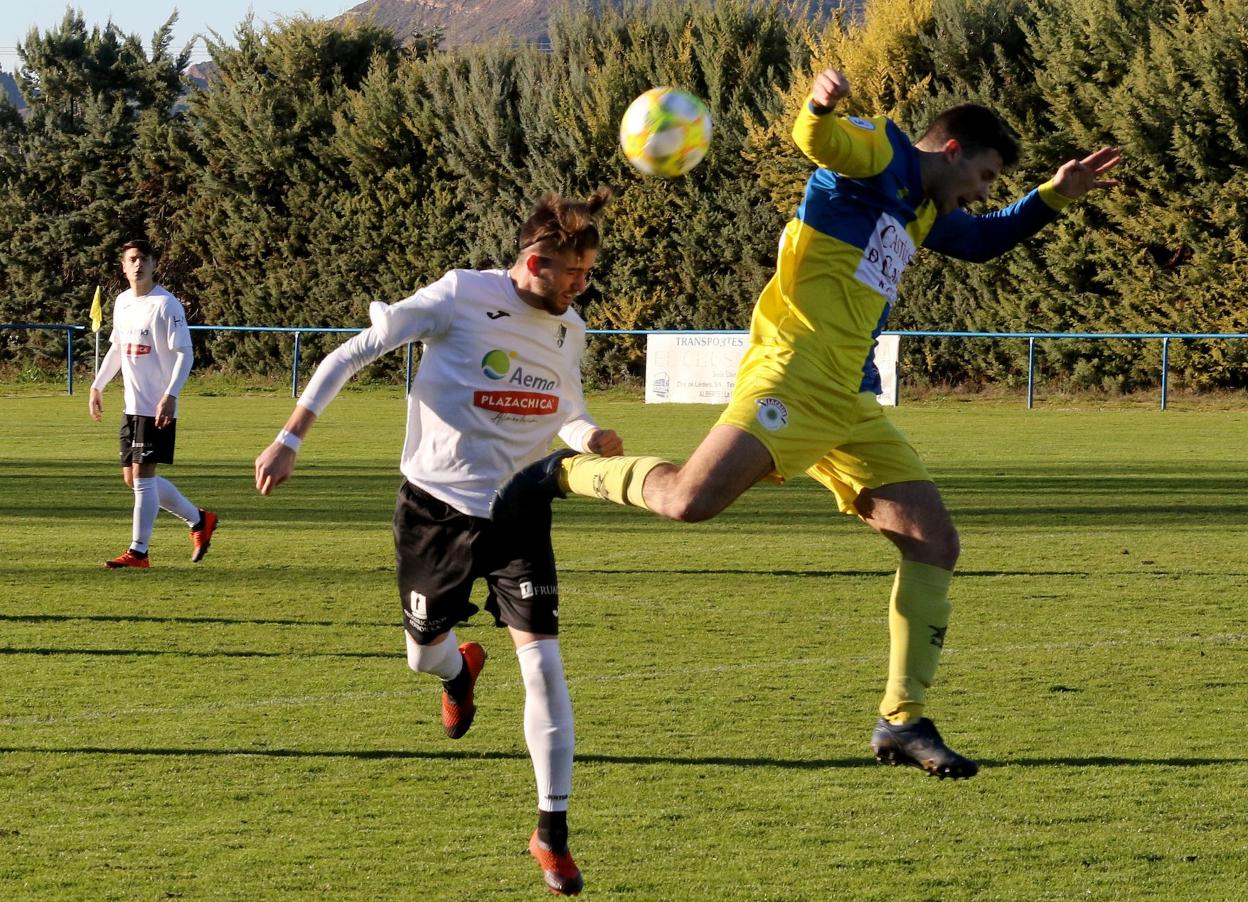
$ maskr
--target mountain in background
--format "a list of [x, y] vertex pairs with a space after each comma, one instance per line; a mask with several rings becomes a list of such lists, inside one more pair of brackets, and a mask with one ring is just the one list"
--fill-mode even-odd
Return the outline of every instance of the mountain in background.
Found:
[[[406, 44], [416, 34], [439, 30], [443, 33], [442, 47], [454, 47], [508, 38], [518, 43], [545, 43], [549, 40], [548, 23], [551, 12], [562, 5], [563, 0], [366, 0], [345, 12], [337, 21], [352, 19], [370, 21], [391, 31]], [[825, 16], [840, 5], [833, 1], [812, 4], [812, 16]], [[843, 0], [845, 8], [859, 12], [865, 0]], [[591, 8], [598, 10], [599, 0], [591, 0]]]
[[211, 61], [207, 61], [188, 66], [184, 74], [197, 88], [203, 89], [207, 87], [209, 82], [216, 74], [218, 70], [216, 64]]
[[364, 20], [388, 29], [406, 44], [416, 34], [439, 30], [443, 33], [442, 47], [453, 47], [495, 40], [501, 37], [509, 37], [520, 43], [539, 43], [548, 40], [547, 23], [551, 8], [559, 1], [541, 0], [366, 0], [342, 14], [341, 20]]
[[20, 111], [27, 107], [17, 86], [16, 80], [12, 74], [0, 70], [0, 91], [9, 102]]
[[[448, 48], [508, 38], [517, 43], [545, 44], [549, 39], [548, 22], [551, 12], [562, 5], [563, 0], [366, 0], [331, 21], [364, 20], [388, 29], [406, 44], [416, 35], [440, 31], [443, 37], [440, 46]], [[0, 93], [20, 111], [27, 107], [12, 74], [0, 69]], [[216, 64], [209, 61], [189, 66], [185, 75], [199, 88], [205, 88], [216, 72]], [[825, 15], [839, 6], [834, 0], [812, 4], [812, 15]], [[859, 13], [865, 0], [843, 0], [845, 7]], [[599, 0], [591, 0], [591, 8], [598, 9]]]

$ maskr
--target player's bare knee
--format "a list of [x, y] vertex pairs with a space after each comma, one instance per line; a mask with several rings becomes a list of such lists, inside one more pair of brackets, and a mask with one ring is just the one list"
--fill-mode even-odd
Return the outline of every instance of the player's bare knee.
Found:
[[669, 501], [661, 512], [662, 516], [673, 521], [689, 523], [698, 522], [695, 511], [690, 499], [681, 498], [674, 501]]
[[720, 510], [720, 506], [716, 504], [704, 494], [693, 491], [681, 491], [669, 495], [665, 498], [661, 510], [656, 511], [666, 518], [685, 523], [696, 523], [711, 519]]
[[909, 557], [945, 569], [953, 570], [960, 554], [960, 540], [956, 530], [950, 522], [918, 531], [912, 538]]
[[956, 529], [951, 524], [938, 533], [933, 542], [933, 552], [942, 563], [938, 564], [946, 569], [953, 570], [960, 555], [960, 538]]
[[679, 503], [674, 519], [689, 523], [698, 523], [712, 519], [724, 510], [732, 501], [734, 497], [732, 491], [713, 476], [697, 476], [689, 475], [678, 493]]
[[946, 569], [952, 570], [956, 564], [960, 553], [960, 539], [954, 523], [942, 506], [939, 510], [931, 510], [921, 513], [911, 524], [908, 530], [918, 560]]
[[910, 524], [908, 528], [882, 528], [877, 530], [892, 542], [906, 559], [950, 570], [954, 569], [960, 553], [960, 541], [956, 529], [950, 524], [926, 527], [919, 524]]

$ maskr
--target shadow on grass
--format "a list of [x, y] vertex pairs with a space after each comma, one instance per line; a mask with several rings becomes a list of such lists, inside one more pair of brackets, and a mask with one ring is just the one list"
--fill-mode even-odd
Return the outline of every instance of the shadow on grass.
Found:
[[400, 623], [398, 616], [388, 621], [314, 620], [270, 619], [136, 615], [37, 614], [25, 615], [0, 613], [0, 623], [7, 622], [28, 623], [85, 621], [90, 622], [148, 623], [199, 625], [203, 624], [320, 627], [375, 627], [396, 628]]
[[[584, 569], [573, 567], [560, 567], [560, 574], [627, 575], [650, 576], [658, 574], [693, 575], [736, 575], [805, 578], [869, 577], [894, 577], [896, 569], [789, 570], [771, 569], [697, 568], [662, 568], [654, 567], [643, 569]], [[960, 578], [1016, 576], [1025, 577], [1050, 576], [1090, 577], [1089, 571], [999, 570], [959, 570], [956, 575]]]
[[[273, 593], [292, 592], [291, 585], [335, 583], [340, 584], [370, 579], [375, 574], [388, 574], [387, 584], [392, 583], [395, 569], [392, 541], [379, 530], [375, 554], [369, 553], [363, 563], [347, 561], [339, 565], [304, 564], [294, 560], [251, 566], [237, 565], [222, 552], [202, 566], [184, 565], [180, 547], [173, 565], [164, 566], [167, 558], [162, 557], [148, 570], [108, 570], [93, 560], [76, 566], [55, 564], [0, 566], [0, 579], [8, 578], [18, 585], [30, 583], [40, 578], [51, 580], [64, 579], [67, 573], [75, 573], [75, 578], [96, 580], [93, 585], [118, 584], [126, 580], [150, 580], [157, 582], [176, 579], [186, 586], [209, 584], [227, 579], [232, 583], [252, 583], [274, 578], [274, 574], [282, 574], [283, 584]], [[111, 548], [109, 553], [116, 554], [116, 548]], [[212, 546], [217, 549], [217, 539]]]
[[65, 656], [140, 657], [165, 656], [191, 658], [378, 658], [393, 659], [400, 656], [395, 652], [346, 652], [284, 651], [276, 652], [249, 650], [230, 651], [226, 650], [204, 651], [144, 649], [98, 648], [52, 648], [34, 647], [28, 648], [0, 647], [0, 655]]
[[[478, 751], [439, 751], [392, 749], [342, 750], [320, 750], [277, 748], [247, 748], [105, 747], [90, 746], [66, 747], [0, 746], [0, 754], [15, 753], [71, 755], [205, 757], [316, 758], [365, 760], [530, 761], [528, 752]], [[756, 757], [577, 754], [577, 762], [616, 765], [701, 766], [748, 767], [806, 770], [863, 768], [881, 766], [868, 757], [830, 759], [791, 759]], [[1065, 757], [979, 760], [983, 768], [1116, 767], [1166, 767], [1189, 768], [1248, 764], [1248, 758], [1215, 758], [1193, 757], [1145, 758], [1111, 756]]]
[[[1169, 462], [1148, 460], [1124, 472], [1121, 462], [1088, 463], [1084, 471], [1058, 475], [1035, 467], [948, 467], [936, 477], [956, 520], [965, 527], [987, 522], [1000, 529], [1003, 515], [1008, 513], [1007, 526], [1017, 528], [1076, 522], [1121, 529], [1126, 524], [1187, 524], [1195, 517], [1220, 518], [1235, 524], [1248, 522], [1248, 503], [1241, 492], [1245, 471], [1228, 472], [1224, 461]], [[236, 463], [197, 461], [174, 473], [234, 523], [257, 525], [268, 523], [290, 531], [375, 523], [383, 527], [401, 476], [383, 465], [328, 461], [301, 467], [299, 479], [275, 499], [263, 500], [254, 495], [251, 455]], [[111, 516], [126, 507], [126, 491], [114, 474], [113, 492], [82, 494], [83, 477], [103, 470], [81, 461], [46, 461], [0, 458], [0, 494], [24, 502], [6, 510], [31, 522], [63, 520], [67, 509], [79, 517]], [[819, 528], [847, 521], [836, 512], [830, 495], [814, 482], [796, 479], [791, 486], [755, 488], [717, 519], [695, 530], [712, 536], [746, 519], [754, 526], [780, 529]], [[570, 527], [621, 521], [638, 515], [582, 499], [558, 505], [555, 523]]]
[[[893, 578], [896, 568], [844, 569], [790, 569], [715, 567], [694, 568], [665, 566], [585, 568], [572, 565], [559, 567], [561, 576], [634, 576], [648, 578], [665, 575], [688, 576], [747, 576], [804, 579], [869, 578]], [[322, 566], [291, 564], [262, 567], [241, 567], [230, 564], [213, 571], [201, 571], [207, 579], [214, 580], [226, 573], [233, 582], [251, 575], [258, 580], [271, 576], [276, 572], [288, 572], [300, 584], [357, 581], [378, 573], [388, 574], [387, 582], [393, 579], [394, 567], [386, 556], [379, 554], [376, 565], [364, 568], [345, 566]], [[1038, 570], [958, 570], [957, 578], [1042, 577], [1064, 577], [1087, 578], [1093, 574], [1085, 570]], [[67, 567], [49, 566], [0, 567], [0, 578], [11, 577], [29, 581], [36, 576], [52, 579], [63, 577]], [[100, 581], [117, 580], [116, 574], [93, 565], [88, 568], [93, 573], [107, 574]], [[309, 621], [247, 621], [261, 623], [309, 623]], [[184, 568], [176, 571], [178, 579], [186, 578], [191, 572]], [[28, 618], [0, 613], [0, 620]], [[226, 620], [202, 619], [198, 622], [237, 622]], [[65, 617], [60, 619], [95, 619], [90, 617]], [[141, 571], [140, 579], [148, 578], [149, 571]], [[1218, 572], [1216, 576], [1236, 575]], [[186, 618], [186, 622], [197, 622], [191, 618]]]

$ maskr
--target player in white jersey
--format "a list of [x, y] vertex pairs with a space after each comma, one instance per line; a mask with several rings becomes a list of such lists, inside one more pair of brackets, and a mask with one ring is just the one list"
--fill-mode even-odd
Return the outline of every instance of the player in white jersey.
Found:
[[168, 479], [155, 475], [158, 464], [173, 464], [176, 435], [177, 399], [193, 364], [192, 344], [183, 309], [177, 298], [153, 280], [157, 254], [146, 240], [132, 240], [121, 248], [121, 266], [131, 288], [118, 295], [114, 307], [110, 346], [90, 390], [89, 413], [98, 422], [102, 419], [104, 387], [121, 371], [125, 402], [120, 437], [120, 458], [123, 478], [134, 494], [132, 541], [128, 550], [104, 564], [108, 569], [149, 568], [148, 548], [158, 511], [162, 508], [183, 519], [191, 530], [192, 562], [200, 562], [208, 550], [219, 517], [189, 502]]
[[493, 493], [518, 469], [544, 456], [557, 433], [571, 448], [612, 456], [624, 452], [616, 432], [599, 428], [586, 410], [580, 376], [586, 324], [569, 305], [586, 287], [600, 242], [595, 219], [610, 195], [604, 188], [583, 203], [545, 196], [519, 232], [519, 255], [509, 270], [454, 270], [400, 303], [371, 305], [371, 326], [330, 353], [317, 370], [277, 438], [255, 461], [256, 489], [266, 495], [292, 475], [297, 450], [311, 425], [354, 372], [388, 351], [418, 340], [425, 347], [408, 401], [407, 431], [400, 468], [404, 476], [394, 519], [397, 572], [409, 668], [443, 679], [442, 726], [454, 740], [466, 734], [475, 715], [474, 688], [487, 656], [479, 642], [457, 643], [453, 627], [478, 611], [469, 599], [474, 580], [484, 577], [489, 589], [485, 610], [510, 631], [526, 689], [524, 728], [538, 786], [538, 825], [528, 845], [552, 893], [579, 894], [584, 881], [568, 849], [567, 813], [574, 744], [572, 711], [558, 643], [558, 590], [548, 510], [521, 525], [497, 529], [488, 516]]

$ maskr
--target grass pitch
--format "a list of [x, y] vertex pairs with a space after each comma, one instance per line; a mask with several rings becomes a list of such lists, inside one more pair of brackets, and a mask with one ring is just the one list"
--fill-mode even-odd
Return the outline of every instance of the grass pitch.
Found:
[[[1039, 409], [979, 400], [903, 406], [895, 417], [924, 455], [960, 525], [965, 549], [954, 591], [955, 612], [931, 712], [952, 744], [985, 765], [977, 779], [958, 784], [873, 764], [866, 744], [883, 681], [893, 551], [806, 479], [754, 490], [717, 520], [691, 528], [590, 501], [561, 502], [556, 513], [564, 652], [578, 725], [572, 848], [587, 877], [586, 898], [746, 900], [913, 899], [1243, 899], [1248, 846], [1248, 754], [1243, 723], [1248, 691], [1248, 423], [1241, 410]], [[405, 410], [396, 388], [345, 393], [306, 443], [295, 480], [268, 499], [254, 495], [250, 465], [292, 406], [281, 394], [184, 398], [177, 465], [163, 470], [193, 501], [221, 512], [222, 526], [203, 565], [192, 565], [182, 524], [162, 514], [148, 571], [104, 572], [100, 563], [127, 546], [131, 498], [114, 466], [120, 390], [111, 389], [105, 425], [91, 423], [81, 395], [0, 394], [0, 899], [538, 899], [546, 894], [525, 849], [536, 801], [521, 725], [522, 688], [509, 640], [482, 615], [458, 632], [490, 649], [473, 732], [457, 743], [440, 735], [437, 682], [406, 671], [389, 530]], [[600, 422], [620, 429], [631, 450], [684, 458], [717, 414], [712, 408], [651, 407], [619, 394], [590, 399]]]

